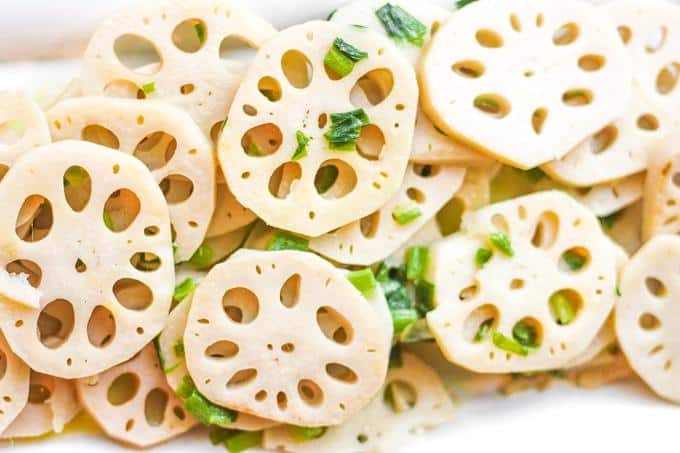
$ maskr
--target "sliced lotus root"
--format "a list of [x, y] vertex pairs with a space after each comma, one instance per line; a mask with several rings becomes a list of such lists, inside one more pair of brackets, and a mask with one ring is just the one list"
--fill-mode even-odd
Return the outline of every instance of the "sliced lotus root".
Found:
[[645, 179], [642, 225], [642, 237], [645, 241], [657, 234], [675, 234], [680, 233], [680, 148], [676, 148], [680, 135], [680, 130], [668, 136], [667, 140], [650, 153], [646, 181]]
[[39, 106], [24, 92], [0, 91], [0, 181], [3, 179], [8, 169], [21, 154], [30, 150], [34, 147], [50, 143], [50, 135], [44, 115]]
[[616, 342], [616, 334], [614, 329], [613, 316], [610, 316], [592, 341], [584, 351], [566, 364], [563, 368], [568, 369], [586, 365], [594, 359], [604, 350]]
[[50, 433], [60, 433], [68, 422], [75, 418], [80, 411], [80, 407], [73, 382], [36, 372], [30, 372], [30, 384], [26, 403], [22, 410], [14, 420], [0, 435], [1, 439], [38, 437]]
[[604, 229], [610, 238], [626, 250], [627, 254], [634, 254], [642, 245], [642, 217], [643, 205], [642, 201], [638, 201], [622, 210], [611, 217], [607, 218], [607, 222], [605, 222]]
[[680, 259], [680, 237], [667, 235], [661, 235], [651, 239], [631, 259], [624, 271], [620, 288], [621, 296], [617, 303], [615, 313], [615, 326], [619, 343], [632, 368], [658, 395], [674, 402], [680, 403], [680, 389], [677, 384], [679, 379], [680, 345], [678, 323], [680, 316], [678, 297], [680, 290], [676, 275]]
[[32, 286], [29, 281], [30, 276], [26, 273], [19, 271], [19, 273], [11, 273], [4, 269], [0, 269], [0, 303], [4, 303], [19, 304], [29, 308], [40, 309], [40, 304], [41, 292]]
[[378, 391], [384, 379], [389, 351], [385, 347], [385, 334], [380, 318], [341, 271], [314, 254], [295, 251], [266, 252], [241, 250], [224, 263], [214, 267], [195, 292], [184, 338], [185, 353], [189, 372], [199, 391], [214, 403], [269, 419], [304, 426], [327, 426], [341, 423], [362, 409]]
[[433, 217], [439, 210], [461, 187], [465, 173], [465, 169], [453, 166], [437, 166], [410, 164], [406, 176], [398, 193], [381, 208], [368, 216], [324, 235], [310, 240], [309, 248], [340, 263], [362, 265], [369, 265], [385, 258], [395, 251]]
[[263, 447], [269, 450], [283, 450], [297, 453], [330, 451], [345, 452], [383, 452], [398, 451], [424, 431], [449, 421], [455, 415], [455, 408], [449, 397], [437, 372], [411, 353], [404, 352], [401, 356], [403, 365], [389, 369], [383, 394], [388, 396], [379, 395], [362, 411], [341, 425], [328, 428], [319, 438], [305, 441], [296, 441], [294, 427], [281, 427], [265, 430], [263, 438]]
[[443, 239], [444, 236], [436, 220], [433, 219], [429, 221], [394, 252], [392, 254], [385, 258], [384, 262], [389, 267], [399, 267], [407, 263], [407, 253], [409, 248], [416, 246], [421, 246], [428, 245], [438, 240]]
[[200, 0], [189, 2], [170, 0], [159, 0], [143, 3], [112, 16], [103, 22], [94, 34], [84, 55], [82, 78], [84, 94], [164, 100], [186, 110], [206, 134], [218, 133], [253, 52], [262, 42], [275, 34], [274, 28], [264, 20], [226, 0]]
[[169, 440], [189, 430], [198, 423], [184, 408], [181, 400], [168, 385], [164, 374], [159, 364], [154, 346], [150, 344], [130, 360], [109, 369], [98, 375], [77, 380], [76, 385], [79, 397], [85, 409], [105, 432], [111, 438], [132, 446], [144, 448]]
[[[629, 98], [631, 77], [630, 62], [621, 41], [603, 13], [591, 5], [578, 1], [563, 2], [486, 0], [471, 4], [454, 14], [438, 30], [421, 62], [420, 77], [424, 108], [429, 117], [448, 134], [509, 164], [526, 169], [560, 158], [584, 140], [623, 114]], [[588, 64], [592, 60], [602, 63], [598, 65]]]
[[0, 265], [11, 273], [27, 273], [29, 282], [42, 293], [39, 310], [16, 304], [0, 304], [0, 324], [14, 352], [36, 371], [64, 378], [84, 377], [99, 372], [127, 359], [149, 342], [161, 329], [168, 313], [174, 285], [174, 274], [168, 211], [162, 193], [146, 167], [135, 158], [91, 143], [76, 141], [62, 141], [36, 149], [19, 159], [5, 176], [5, 184], [0, 184], [0, 200], [6, 212], [0, 220]]
[[445, 356], [452, 362], [477, 372], [516, 372], [559, 368], [585, 350], [604, 323], [614, 303], [617, 283], [617, 264], [619, 254], [614, 251], [611, 241], [603, 234], [597, 218], [586, 208], [561, 191], [547, 191], [492, 205], [464, 216], [462, 232], [431, 247], [428, 280], [434, 283], [436, 309], [427, 314], [429, 326]]
[[162, 103], [100, 97], [84, 97], [61, 102], [47, 114], [54, 141], [66, 139], [81, 139], [107, 146], [137, 157], [149, 168], [164, 194], [170, 211], [176, 247], [175, 257], [179, 262], [188, 260], [201, 243], [208, 229], [215, 203], [215, 163], [211, 144], [186, 113], [170, 105]]
[[29, 391], [29, 384], [30, 370], [24, 362], [12, 352], [3, 335], [0, 332], [0, 368], [2, 371], [0, 378], [0, 407], [0, 433], [2, 433], [19, 414], [25, 406], [27, 402]]
[[[254, 59], [236, 96], [218, 146], [220, 162], [230, 188], [238, 200], [270, 225], [309, 236], [317, 236], [370, 214], [388, 201], [397, 191], [403, 179], [410, 151], [418, 96], [418, 91], [413, 69], [388, 39], [370, 30], [318, 21], [313, 21], [287, 29], [265, 43]], [[368, 55], [353, 64], [350, 72], [341, 78], [323, 63], [327, 52], [339, 52], [334, 43], [339, 39]], [[353, 104], [350, 94], [362, 92], [365, 96], [355, 96]], [[292, 158], [300, 147], [299, 157]]]
[[220, 170], [218, 175], [216, 189], [216, 199], [215, 208], [206, 235], [209, 238], [223, 235], [229, 233], [245, 226], [253, 222], [257, 217], [249, 210], [241, 205], [231, 192], [225, 182]]

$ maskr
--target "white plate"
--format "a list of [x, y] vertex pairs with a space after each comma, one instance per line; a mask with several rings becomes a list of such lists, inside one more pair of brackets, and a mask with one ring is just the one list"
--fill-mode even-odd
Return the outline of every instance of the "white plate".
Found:
[[[507, 398], [500, 396], [488, 396], [463, 401], [455, 420], [425, 435], [415, 443], [402, 447], [400, 453], [449, 453], [518, 452], [527, 453], [541, 450], [547, 453], [611, 451], [617, 449], [622, 451], [667, 452], [678, 451], [678, 424], [680, 408], [657, 399], [638, 381], [617, 384], [596, 390], [584, 390], [561, 383], [544, 392], [526, 392]], [[78, 56], [98, 20], [122, 6], [136, 0], [0, 0], [3, 7], [0, 17], [0, 60], [33, 58], [54, 55]], [[78, 61], [48, 61], [0, 62], [0, 88], [28, 89], [32, 91], [58, 86], [79, 72]], [[279, 28], [310, 19], [325, 17], [345, 0], [234, 0], [264, 16]], [[14, 443], [12, 451], [85, 453], [89, 451], [115, 452], [128, 450], [105, 438], [84, 434], [69, 434], [44, 440]], [[222, 446], [211, 447], [205, 432], [198, 430], [153, 450], [161, 452], [186, 452], [194, 448], [203, 451], [225, 451]], [[455, 0], [432, 0], [450, 9]], [[590, 0], [601, 4], [607, 0]]]

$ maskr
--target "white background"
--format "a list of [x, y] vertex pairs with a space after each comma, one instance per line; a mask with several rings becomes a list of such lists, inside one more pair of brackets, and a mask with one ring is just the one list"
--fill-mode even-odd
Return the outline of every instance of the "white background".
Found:
[[[402, 448], [403, 453], [444, 453], [516, 452], [528, 453], [541, 450], [547, 453], [611, 451], [680, 452], [680, 408], [657, 399], [639, 382], [629, 382], [589, 391], [562, 384], [542, 393], [532, 391], [510, 397], [490, 396], [464, 401], [454, 421], [424, 436], [416, 443]], [[53, 55], [75, 57], [82, 51], [91, 32], [99, 19], [134, 0], [0, 0], [0, 60], [31, 59]], [[78, 72], [78, 61], [58, 62], [41, 60], [35, 61], [0, 63], [0, 88], [36, 88], [66, 81]], [[345, 0], [234, 0], [264, 16], [279, 28], [309, 19], [324, 17]], [[122, 447], [105, 439], [73, 434], [42, 442], [18, 443], [9, 451], [65, 451], [69, 453], [121, 451]], [[157, 448], [161, 451], [187, 451], [191, 448], [211, 449], [204, 433], [199, 432]], [[454, 0], [433, 0], [450, 9]], [[212, 447], [214, 451], [224, 451], [222, 447]]]

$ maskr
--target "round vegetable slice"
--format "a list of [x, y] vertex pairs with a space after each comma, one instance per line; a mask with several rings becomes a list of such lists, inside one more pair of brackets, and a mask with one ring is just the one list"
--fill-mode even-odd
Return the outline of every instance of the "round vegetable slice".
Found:
[[[560, 158], [584, 140], [623, 114], [630, 95], [631, 67], [623, 45], [602, 11], [582, 1], [559, 2], [491, 0], [473, 3], [453, 14], [438, 30], [421, 62], [420, 73], [424, 109], [430, 118], [448, 134], [511, 165], [526, 169]], [[578, 62], [587, 55], [603, 59], [606, 63], [595, 70], [583, 70]]]
[[211, 144], [186, 113], [168, 104], [101, 97], [83, 97], [60, 102], [47, 114], [54, 141], [66, 139], [81, 139], [103, 145], [135, 156], [149, 168], [164, 194], [169, 208], [176, 247], [175, 257], [177, 261], [187, 261], [201, 243], [208, 229], [215, 203], [215, 163]]
[[174, 284], [173, 264], [168, 210], [161, 191], [146, 167], [133, 157], [88, 142], [62, 141], [36, 149], [19, 159], [5, 176], [6, 184], [0, 184], [0, 198], [6, 214], [0, 220], [0, 264], [9, 272], [27, 273], [29, 281], [42, 293], [39, 310], [15, 304], [0, 304], [0, 324], [14, 352], [34, 370], [64, 378], [73, 378], [91, 375], [127, 359], [149, 342], [161, 329], [168, 313]]
[[680, 151], [675, 148], [680, 138], [680, 131], [673, 133], [650, 154], [648, 165], [647, 176], [645, 180], [642, 222], [642, 237], [645, 241], [657, 234], [677, 234], [680, 230], [680, 219], [677, 205], [680, 201]]
[[21, 359], [13, 353], [1, 332], [0, 335], [0, 364], [3, 370], [2, 376], [0, 376], [0, 395], [3, 397], [0, 400], [0, 434], [4, 431], [20, 413], [26, 404], [28, 399], [30, 370]]
[[435, 166], [410, 164], [400, 191], [387, 203], [377, 211], [359, 220], [319, 237], [311, 239], [309, 245], [310, 249], [341, 263], [361, 265], [368, 265], [383, 259], [395, 251], [433, 217], [439, 210], [461, 187], [466, 169], [452, 166]]
[[257, 217], [249, 210], [241, 205], [231, 192], [223, 178], [221, 170], [219, 169], [216, 188], [216, 201], [215, 208], [206, 235], [207, 239], [229, 233], [245, 226], [253, 222]]
[[676, 282], [676, 272], [680, 259], [680, 237], [667, 235], [661, 235], [650, 239], [632, 258], [624, 270], [621, 285], [621, 296], [617, 303], [615, 313], [615, 326], [620, 345], [633, 369], [658, 395], [673, 402], [680, 403], [680, 390], [677, 385], [678, 379], [678, 329], [676, 325], [678, 319], [678, 286]]
[[1, 433], [0, 438], [4, 439], [38, 437], [52, 432], [61, 433], [65, 425], [73, 419], [80, 411], [80, 407], [73, 382], [36, 372], [30, 372], [30, 385], [28, 393], [28, 400], [20, 413], [8, 427]]
[[169, 0], [157, 0], [126, 9], [104, 21], [94, 34], [84, 55], [82, 75], [83, 91], [85, 95], [102, 95], [148, 99], [161, 99], [186, 110], [207, 135], [214, 128], [219, 131], [252, 53], [262, 42], [275, 34], [273, 27], [264, 20], [226, 0], [199, 0], [188, 3]]
[[304, 426], [327, 426], [341, 423], [362, 409], [378, 391], [384, 379], [389, 351], [385, 347], [385, 335], [381, 320], [357, 289], [353, 287], [343, 272], [314, 254], [295, 251], [264, 252], [241, 250], [224, 263], [213, 268], [195, 292], [184, 337], [185, 352], [188, 370], [198, 389], [206, 398], [217, 404], [277, 421]]
[[366, 29], [342, 26], [327, 22], [313, 21], [287, 29], [265, 43], [254, 59], [236, 96], [218, 145], [220, 162], [230, 188], [238, 200], [270, 225], [309, 236], [317, 236], [370, 214], [389, 200], [397, 191], [404, 177], [412, 140], [418, 93], [414, 72], [409, 64], [388, 39]]
[[[551, 175], [568, 183], [581, 186], [594, 184], [622, 177], [644, 170], [646, 165], [647, 155], [656, 142], [663, 139], [674, 126], [674, 119], [677, 115], [680, 90], [675, 89], [680, 67], [677, 56], [680, 52], [680, 36], [677, 31], [680, 26], [680, 8], [668, 1], [624, 0], [605, 5], [601, 8], [613, 22], [633, 62], [633, 96], [624, 116], [619, 120], [607, 126], [559, 161], [548, 164], [545, 168]], [[589, 71], [605, 62], [593, 56], [589, 56], [578, 62]]]
[[19, 156], [34, 147], [50, 143], [50, 135], [44, 115], [37, 104], [25, 93], [9, 91], [0, 91], [0, 181], [3, 179], [8, 169]]
[[343, 424], [325, 429], [317, 438], [307, 439], [300, 436], [299, 428], [291, 427], [279, 427], [266, 430], [263, 437], [263, 447], [272, 450], [276, 449], [300, 453], [326, 451], [343, 451], [379, 452], [396, 451], [415, 438], [426, 429], [435, 427], [450, 420], [455, 415], [455, 408], [449, 397], [437, 372], [411, 353], [401, 353], [402, 366], [389, 369], [383, 394], [375, 397], [369, 406]]
[[428, 281], [435, 283], [435, 309], [427, 314], [429, 326], [445, 356], [453, 362], [477, 372], [517, 372], [559, 368], [585, 350], [604, 323], [614, 303], [617, 281], [617, 256], [609, 239], [604, 236], [596, 217], [586, 208], [562, 192], [548, 191], [517, 198], [506, 202], [494, 204], [465, 216], [462, 232], [431, 247]]
[[[427, 1], [400, 0], [391, 2], [383, 0], [357, 0], [346, 5], [333, 12], [330, 21], [351, 26], [367, 27], [390, 38], [398, 48], [415, 67], [418, 63], [423, 50], [427, 45], [435, 32], [450, 14], [450, 12]], [[410, 160], [419, 163], [471, 165], [484, 165], [490, 163], [486, 157], [451, 139], [436, 129], [427, 116], [419, 109], [418, 111]]]
[[109, 369], [99, 375], [77, 380], [76, 385], [79, 397], [86, 411], [90, 414], [109, 437], [134, 447], [144, 448], [166, 441], [187, 431], [198, 423], [183, 407], [182, 402], [170, 388], [160, 367], [154, 346], [148, 345], [130, 360]]

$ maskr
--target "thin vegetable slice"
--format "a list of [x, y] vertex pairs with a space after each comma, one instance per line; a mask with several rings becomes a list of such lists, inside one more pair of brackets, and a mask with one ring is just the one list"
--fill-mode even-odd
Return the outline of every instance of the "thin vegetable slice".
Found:
[[10, 398], [0, 401], [0, 432], [4, 432], [7, 427], [12, 423], [21, 412], [27, 402], [29, 390], [30, 369], [13, 353], [2, 334], [0, 334], [0, 353], [6, 366], [4, 374], [0, 379], [0, 393]]

